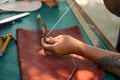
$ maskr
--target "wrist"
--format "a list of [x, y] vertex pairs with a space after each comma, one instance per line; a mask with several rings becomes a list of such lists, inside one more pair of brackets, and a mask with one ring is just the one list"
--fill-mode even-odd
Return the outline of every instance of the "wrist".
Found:
[[84, 53], [85, 47], [86, 44], [80, 41], [77, 45], [75, 50], [75, 54], [82, 55]]

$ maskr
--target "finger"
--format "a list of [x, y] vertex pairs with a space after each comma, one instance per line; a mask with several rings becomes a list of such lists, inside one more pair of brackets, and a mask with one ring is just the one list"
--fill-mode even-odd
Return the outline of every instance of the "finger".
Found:
[[42, 45], [44, 49], [45, 47], [45, 50], [53, 51], [53, 45], [51, 44], [46, 43], [44, 40], [44, 38], [41, 39], [41, 43]]
[[50, 37], [51, 38], [46, 38], [47, 43], [52, 44], [56, 43], [56, 40], [54, 38]]
[[45, 51], [45, 55], [50, 56], [54, 55], [53, 54], [51, 51], [45, 50], [44, 53]]

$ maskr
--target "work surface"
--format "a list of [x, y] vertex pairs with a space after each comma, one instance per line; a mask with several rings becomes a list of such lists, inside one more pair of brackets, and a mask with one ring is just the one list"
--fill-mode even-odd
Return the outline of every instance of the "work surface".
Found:
[[[37, 10], [38, 11], [31, 12], [31, 14], [30, 15], [23, 18], [22, 17], [22, 21], [17, 22], [14, 24], [12, 24], [8, 26], [6, 26], [2, 28], [0, 28], [0, 36], [8, 34], [12, 34], [12, 35], [16, 40], [16, 29], [21, 28], [23, 28], [29, 30], [39, 30], [42, 28], [37, 27], [37, 22], [36, 18], [37, 14], [39, 14], [40, 13], [47, 26], [50, 31], [51, 29], [61, 17], [69, 7], [66, 2], [65, 0], [59, 0], [59, 2], [60, 2], [58, 7], [53, 8], [49, 8], [49, 7], [43, 4], [41, 9]], [[17, 46], [14, 40], [11, 40], [7, 48], [6, 53], [2, 56], [0, 58], [0, 80], [20, 80], [20, 72], [18, 60], [18, 55]], [[56, 25], [55, 29], [61, 29], [70, 27], [76, 25], [78, 25], [82, 31], [84, 37], [86, 41], [89, 45], [92, 45], [92, 42], [91, 42], [86, 34], [83, 29], [81, 25], [77, 20], [74, 14], [73, 14], [71, 10], [69, 10], [59, 23]], [[21, 14], [17, 12], [9, 12], [7, 13], [0, 13], [0, 20], [1, 20], [8, 17], [18, 14]], [[110, 73], [106, 71], [105, 70], [106, 75], [104, 79], [102, 80], [115, 80], [115, 77]]]
[[[119, 27], [120, 23], [120, 18], [116, 16], [107, 10], [107, 9], [103, 1], [104, 0], [76, 0], [78, 3], [84, 10], [89, 16], [92, 20], [98, 27], [103, 33], [106, 37], [111, 43], [113, 46], [116, 46], [117, 41], [118, 37], [119, 30], [120, 26]], [[108, 29], [109, 27], [109, 31]], [[112, 31], [112, 35], [111, 33]]]

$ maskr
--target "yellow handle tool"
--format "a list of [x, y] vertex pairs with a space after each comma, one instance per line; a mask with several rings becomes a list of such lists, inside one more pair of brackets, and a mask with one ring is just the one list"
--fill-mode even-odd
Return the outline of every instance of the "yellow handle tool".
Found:
[[3, 41], [1, 37], [0, 40], [0, 46], [2, 46]]
[[7, 46], [12, 37], [12, 35], [8, 34], [10, 35], [7, 35], [6, 39], [2, 47], [2, 53], [5, 53]]

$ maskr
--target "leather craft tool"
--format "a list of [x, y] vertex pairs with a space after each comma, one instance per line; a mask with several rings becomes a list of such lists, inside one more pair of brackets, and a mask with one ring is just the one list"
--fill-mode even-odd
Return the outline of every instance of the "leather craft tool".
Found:
[[29, 10], [29, 12], [37, 10], [41, 8], [42, 4], [43, 3], [39, 0], [40, 1], [34, 0], [36, 1], [22, 1], [10, 2], [2, 4], [0, 4], [0, 10], [7, 11], [8, 12], [12, 12], [10, 11], [15, 12], [28, 12]]
[[6, 25], [7, 24], [8, 24], [12, 23], [18, 20], [20, 20], [20, 18], [21, 18], [30, 14], [31, 13], [23, 13], [16, 15], [2, 20], [0, 20], [0, 27], [2, 27]]
[[37, 15], [37, 19], [39, 22], [40, 25], [41, 23], [42, 29], [43, 35], [42, 33], [43, 37], [44, 38], [45, 38], [47, 34], [48, 31], [45, 23], [42, 19], [40, 15], [40, 14]]
[[4, 55], [2, 54], [5, 53], [7, 47], [9, 42], [12, 38], [12, 35], [8, 34], [9, 35], [0, 37], [0, 56]]

